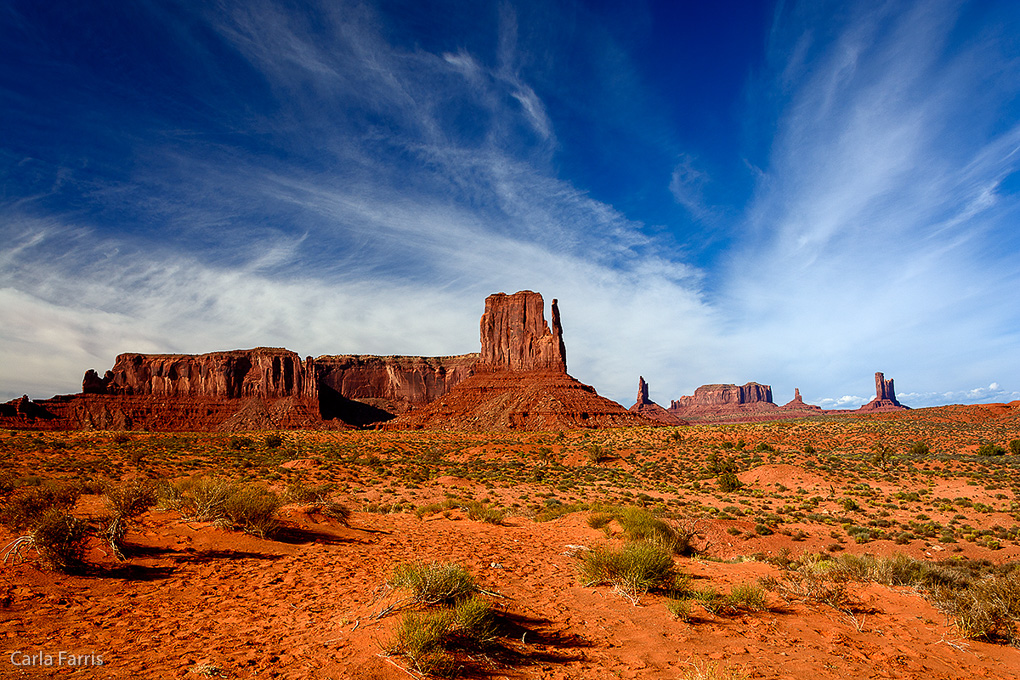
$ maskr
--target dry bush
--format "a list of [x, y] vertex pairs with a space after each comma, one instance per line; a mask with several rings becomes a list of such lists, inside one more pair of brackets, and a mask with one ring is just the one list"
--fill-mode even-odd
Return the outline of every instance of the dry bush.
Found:
[[991, 576], [972, 582], [967, 588], [955, 588], [944, 586], [937, 586], [929, 591], [928, 596], [933, 605], [955, 622], [964, 637], [987, 640], [1004, 639], [1012, 643], [1020, 640], [1016, 625], [1020, 620], [1020, 571], [1015, 570], [1006, 576]]
[[37, 486], [23, 487], [17, 490], [6, 501], [0, 511], [0, 522], [13, 531], [18, 532], [36, 527], [51, 510], [60, 510], [66, 512], [73, 508], [81, 495], [81, 489], [75, 485], [62, 485], [51, 482], [45, 482]]
[[109, 486], [106, 490], [106, 502], [112, 513], [107, 521], [106, 538], [117, 559], [125, 559], [122, 550], [124, 540], [130, 521], [143, 513], [154, 505], [157, 499], [157, 485], [149, 480], [133, 480], [116, 486]]

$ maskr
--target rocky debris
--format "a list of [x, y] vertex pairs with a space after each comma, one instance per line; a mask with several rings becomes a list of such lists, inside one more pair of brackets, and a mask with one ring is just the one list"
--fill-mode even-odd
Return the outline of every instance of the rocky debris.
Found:
[[545, 322], [543, 296], [531, 291], [522, 291], [511, 295], [500, 293], [488, 296], [480, 325], [481, 359], [472, 376], [458, 383], [444, 397], [384, 425], [389, 429], [509, 430], [513, 429], [542, 430], [650, 425], [655, 423], [639, 414], [629, 412], [617, 403], [598, 395], [593, 388], [578, 381], [566, 373], [565, 349], [557, 302], [552, 303], [552, 329]]
[[858, 409], [859, 412], [883, 412], [901, 410], [909, 408], [899, 403], [895, 396], [894, 383], [893, 379], [885, 380], [883, 372], [876, 372], [875, 377], [876, 393], [876, 397], [869, 402]]
[[638, 393], [636, 403], [629, 409], [632, 413], [636, 413], [652, 420], [671, 425], [682, 425], [689, 424], [685, 420], [671, 413], [656, 403], [650, 400], [649, 395], [649, 387], [643, 376], [639, 376]]
[[474, 431], [505, 430], [551, 430], [632, 426], [647, 426], [655, 423], [640, 415], [629, 412], [617, 403], [598, 395], [593, 387], [584, 384], [565, 373], [550, 371], [535, 371], [521, 372], [498, 371], [477, 373], [457, 385], [444, 397], [383, 425], [387, 429], [432, 429]]
[[793, 399], [780, 407], [783, 410], [801, 411], [808, 410], [810, 411], [823, 412], [820, 406], [805, 403], [802, 398], [800, 393], [799, 388], [795, 388], [795, 394]]
[[544, 301], [541, 294], [530, 291], [520, 291], [511, 295], [497, 293], [486, 297], [485, 309], [480, 321], [481, 363], [493, 371], [517, 371], [550, 370], [566, 374], [566, 353], [563, 339], [557, 300], [553, 300], [551, 306], [552, 329], [546, 322], [544, 314]]

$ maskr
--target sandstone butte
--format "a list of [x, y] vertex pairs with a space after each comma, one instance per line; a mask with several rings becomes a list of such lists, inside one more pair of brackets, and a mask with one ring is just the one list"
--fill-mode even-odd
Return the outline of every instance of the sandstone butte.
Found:
[[458, 383], [445, 395], [423, 407], [385, 424], [386, 428], [484, 430], [531, 429], [538, 430], [651, 425], [655, 423], [596, 393], [595, 389], [576, 380], [566, 373], [566, 354], [557, 300], [551, 302], [551, 327], [545, 321], [543, 296], [533, 291], [521, 291], [511, 295], [500, 293], [488, 296], [480, 323], [480, 358], [473, 375]]
[[689, 423], [672, 413], [671, 413], [658, 404], [650, 400], [649, 395], [649, 387], [643, 376], [639, 376], [638, 391], [636, 403], [628, 410], [653, 420], [671, 425], [685, 425]]
[[876, 393], [876, 397], [866, 404], [860, 407], [857, 411], [866, 413], [871, 412], [886, 412], [904, 410], [909, 408], [899, 403], [895, 395], [894, 383], [893, 379], [885, 380], [883, 372], [876, 372], [875, 377]]
[[482, 353], [439, 357], [349, 355], [331, 355], [302, 359], [296, 353], [282, 348], [259, 348], [193, 355], [124, 353], [117, 357], [113, 368], [100, 377], [94, 369], [85, 373], [81, 393], [34, 402], [25, 397], [0, 405], [0, 427], [23, 427], [37, 429], [144, 429], [156, 431], [350, 428], [387, 421], [437, 401], [477, 372], [485, 374], [434, 411], [422, 411], [415, 419], [401, 418], [394, 426], [483, 429], [591, 427], [649, 424], [566, 374], [566, 355], [556, 302], [552, 306], [552, 329], [545, 323], [543, 298], [537, 293], [524, 291], [511, 295], [490, 295], [481, 322]]

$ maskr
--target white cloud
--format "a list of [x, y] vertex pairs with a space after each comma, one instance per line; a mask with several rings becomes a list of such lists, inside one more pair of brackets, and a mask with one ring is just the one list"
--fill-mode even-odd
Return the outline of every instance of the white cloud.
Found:
[[826, 409], [856, 409], [874, 399], [874, 397], [869, 398], [850, 395], [845, 395], [838, 398], [824, 398], [817, 401], [816, 405]]

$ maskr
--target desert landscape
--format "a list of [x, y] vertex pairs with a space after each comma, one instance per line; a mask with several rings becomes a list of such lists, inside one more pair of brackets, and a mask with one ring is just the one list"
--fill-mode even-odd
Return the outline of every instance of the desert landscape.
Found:
[[1018, 680], [1020, 669], [1020, 5], [1016, 0], [643, 0], [637, 3], [578, 0], [145, 0], [141, 2], [0, 1], [0, 678], [374, 680]]
[[779, 408], [766, 385], [709, 385], [665, 410], [651, 402], [644, 377], [629, 411], [569, 376], [556, 301], [547, 324], [541, 294], [489, 295], [480, 324], [481, 353], [452, 358], [299, 359], [284, 350], [248, 350], [189, 356], [124, 355], [105, 377], [87, 371], [81, 395], [5, 403], [1, 430], [3, 555], [0, 618], [8, 656], [0, 666], [5, 677], [558, 678], [1013, 678], [1020, 663], [1020, 475], [1020, 402], [907, 409], [897, 402], [892, 381], [876, 374], [876, 399], [858, 411], [829, 412], [795, 399]]

